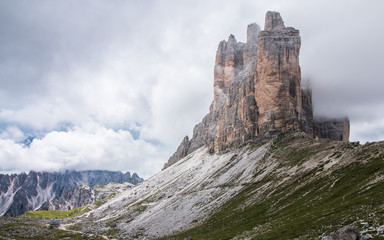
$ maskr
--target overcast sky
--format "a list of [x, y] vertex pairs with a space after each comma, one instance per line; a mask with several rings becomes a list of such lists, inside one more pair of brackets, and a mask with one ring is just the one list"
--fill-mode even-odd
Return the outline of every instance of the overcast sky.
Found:
[[58, 171], [64, 169], [104, 169], [136, 172], [146, 178], [159, 171], [185, 135], [191, 136], [193, 128], [207, 113], [213, 97], [213, 68], [218, 43], [234, 33], [238, 41], [246, 41], [246, 26], [254, 21], [263, 27], [265, 14], [269, 10], [280, 11], [286, 25], [300, 29], [302, 40], [300, 61], [303, 79], [310, 79], [312, 85], [315, 114], [320, 115], [339, 116], [348, 115], [351, 121], [351, 141], [369, 141], [384, 140], [384, 44], [384, 0], [341, 1], [327, 0], [240, 0], [236, 1], [216, 0], [181, 1], [177, 0], [148, 0], [144, 1], [124, 0], [64, 0], [60, 1], [42, 0], [0, 0], [0, 172], [14, 172], [34, 170]]

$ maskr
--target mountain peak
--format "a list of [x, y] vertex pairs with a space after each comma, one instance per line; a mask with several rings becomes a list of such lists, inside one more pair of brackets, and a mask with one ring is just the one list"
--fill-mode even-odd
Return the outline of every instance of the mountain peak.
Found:
[[74, 189], [81, 185], [88, 185], [83, 187], [85, 189], [99, 184], [103, 185], [112, 182], [116, 182], [120, 183], [125, 182], [136, 184], [143, 181], [135, 172], [132, 177], [119, 171], [95, 170], [77, 171], [71, 170], [67, 170], [63, 172], [41, 172], [31, 171], [27, 176], [26, 173], [9, 175], [0, 174], [0, 216], [6, 215], [13, 216], [18, 216], [28, 211], [38, 209], [45, 202], [61, 196], [63, 193]]
[[252, 43], [256, 43], [257, 41], [257, 36], [258, 34], [261, 30], [259, 25], [255, 23], [252, 23], [248, 25], [247, 30], [247, 44]]
[[272, 30], [285, 28], [284, 22], [279, 12], [272, 11], [268, 11], [266, 14], [265, 21], [265, 25], [264, 30], [267, 31], [272, 31]]
[[192, 139], [185, 138], [163, 168], [168, 167], [189, 154], [203, 146], [207, 147], [209, 152], [226, 152], [239, 148], [248, 143], [290, 132], [302, 132], [314, 138], [326, 138], [337, 140], [348, 141], [349, 133], [349, 121], [345, 119], [330, 119], [313, 120], [312, 93], [311, 89], [301, 89], [301, 72], [299, 62], [299, 57], [301, 42], [299, 31], [291, 27], [285, 27], [283, 20], [278, 12], [267, 12], [264, 31], [260, 31], [260, 27], [254, 23], [247, 26], [247, 43], [237, 42], [232, 33], [227, 41], [220, 41], [216, 54], [216, 60], [214, 70], [214, 98], [209, 112], [200, 123], [195, 126]]

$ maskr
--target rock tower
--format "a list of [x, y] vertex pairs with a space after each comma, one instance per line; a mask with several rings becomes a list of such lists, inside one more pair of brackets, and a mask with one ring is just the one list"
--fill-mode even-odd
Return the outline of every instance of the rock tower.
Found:
[[278, 12], [267, 12], [263, 32], [256, 23], [248, 25], [246, 43], [238, 42], [234, 36], [230, 35], [228, 41], [220, 41], [217, 52], [214, 73], [214, 99], [210, 107], [210, 111], [199, 124], [194, 127], [192, 139], [185, 137], [176, 151], [164, 166], [166, 168], [200, 147], [205, 146], [212, 152], [225, 152], [239, 147], [251, 141], [255, 141], [259, 139], [272, 137], [282, 133], [293, 132], [303, 132], [316, 138], [328, 138], [343, 141], [348, 141], [349, 135], [349, 119], [328, 119], [322, 118], [313, 120], [312, 99], [311, 89], [301, 89], [301, 72], [299, 62], [299, 57], [301, 42], [301, 38], [298, 30], [291, 27], [285, 27], [283, 20]]

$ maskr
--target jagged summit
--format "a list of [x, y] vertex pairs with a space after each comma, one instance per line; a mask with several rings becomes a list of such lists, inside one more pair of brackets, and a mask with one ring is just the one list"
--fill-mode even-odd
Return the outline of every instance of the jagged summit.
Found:
[[24, 173], [7, 175], [9, 174], [0, 174], [0, 216], [6, 215], [9, 216], [17, 216], [23, 214], [28, 211], [39, 209], [44, 202], [52, 200], [59, 197], [66, 192], [74, 189], [81, 185], [87, 185], [91, 187], [101, 183], [103, 185], [112, 182], [116, 182], [120, 183], [125, 182], [136, 184], [144, 180], [135, 173], [131, 176], [130, 172], [123, 173], [118, 171], [97, 170], [75, 171], [68, 170], [63, 172], [40, 172], [30, 171], [28, 174]]
[[265, 31], [272, 31], [272, 30], [285, 28], [284, 22], [279, 12], [272, 11], [268, 11], [266, 14], [265, 23], [265, 28], [264, 26]]
[[284, 22], [279, 13], [270, 11], [266, 14], [264, 31], [255, 23], [248, 25], [246, 43], [238, 42], [232, 33], [227, 41], [220, 41], [216, 55], [216, 60], [214, 70], [214, 98], [209, 112], [200, 123], [194, 127], [192, 139], [184, 138], [174, 155], [169, 159], [164, 168], [169, 166], [201, 147], [206, 146], [210, 152], [224, 152], [236, 149], [251, 141], [256, 141], [263, 138], [269, 138], [285, 132], [303, 132], [314, 138], [328, 138], [336, 140], [348, 141], [349, 135], [349, 121], [345, 119], [327, 119], [321, 118], [314, 123], [313, 116], [311, 89], [301, 89], [301, 71], [299, 63], [299, 57], [301, 42], [299, 30], [291, 27], [285, 27]]
[[257, 38], [258, 32], [260, 32], [261, 31], [260, 26], [255, 23], [252, 23], [248, 25], [247, 30], [247, 44], [254, 43], [256, 44], [257, 42]]

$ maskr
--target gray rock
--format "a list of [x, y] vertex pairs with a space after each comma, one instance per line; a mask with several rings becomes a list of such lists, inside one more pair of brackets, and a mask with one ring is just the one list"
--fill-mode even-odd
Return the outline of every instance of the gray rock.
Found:
[[265, 24], [265, 28], [264, 26], [265, 31], [270, 31], [272, 30], [285, 28], [283, 20], [278, 12], [269, 11], [266, 13]]
[[[131, 176], [129, 172], [124, 174], [121, 172], [115, 171], [93, 170], [81, 171], [49, 172], [40, 172], [30, 171], [29, 174], [24, 173], [18, 174], [0, 174], [0, 202], [0, 215], [16, 216], [21, 215], [28, 211], [37, 209], [41, 207], [43, 209], [48, 209], [49, 205], [48, 201], [58, 198], [70, 191], [82, 185], [94, 186], [98, 184], [104, 185], [110, 182], [116, 182], [120, 183], [125, 182], [129, 182], [136, 184], [144, 180], [134, 174]], [[79, 199], [85, 203], [85, 200]]]
[[331, 233], [330, 235], [322, 239], [324, 240], [362, 240], [362, 239], [358, 230], [355, 226], [345, 226], [347, 227], [343, 227], [343, 228]]
[[370, 234], [367, 234], [363, 236], [362, 235], [361, 240], [366, 240], [375, 238]]
[[164, 169], [171, 165], [175, 163], [180, 159], [185, 158], [183, 157], [187, 156], [189, 148], [190, 148], [190, 143], [189, 138], [187, 135], [180, 144], [178, 148], [175, 153], [171, 156], [167, 163], [164, 165]]
[[349, 142], [350, 123], [348, 118], [334, 118], [332, 119], [323, 117], [319, 117], [314, 119], [313, 123], [314, 129], [314, 136], [315, 138], [326, 139], [330, 139], [340, 141], [344, 141]]

